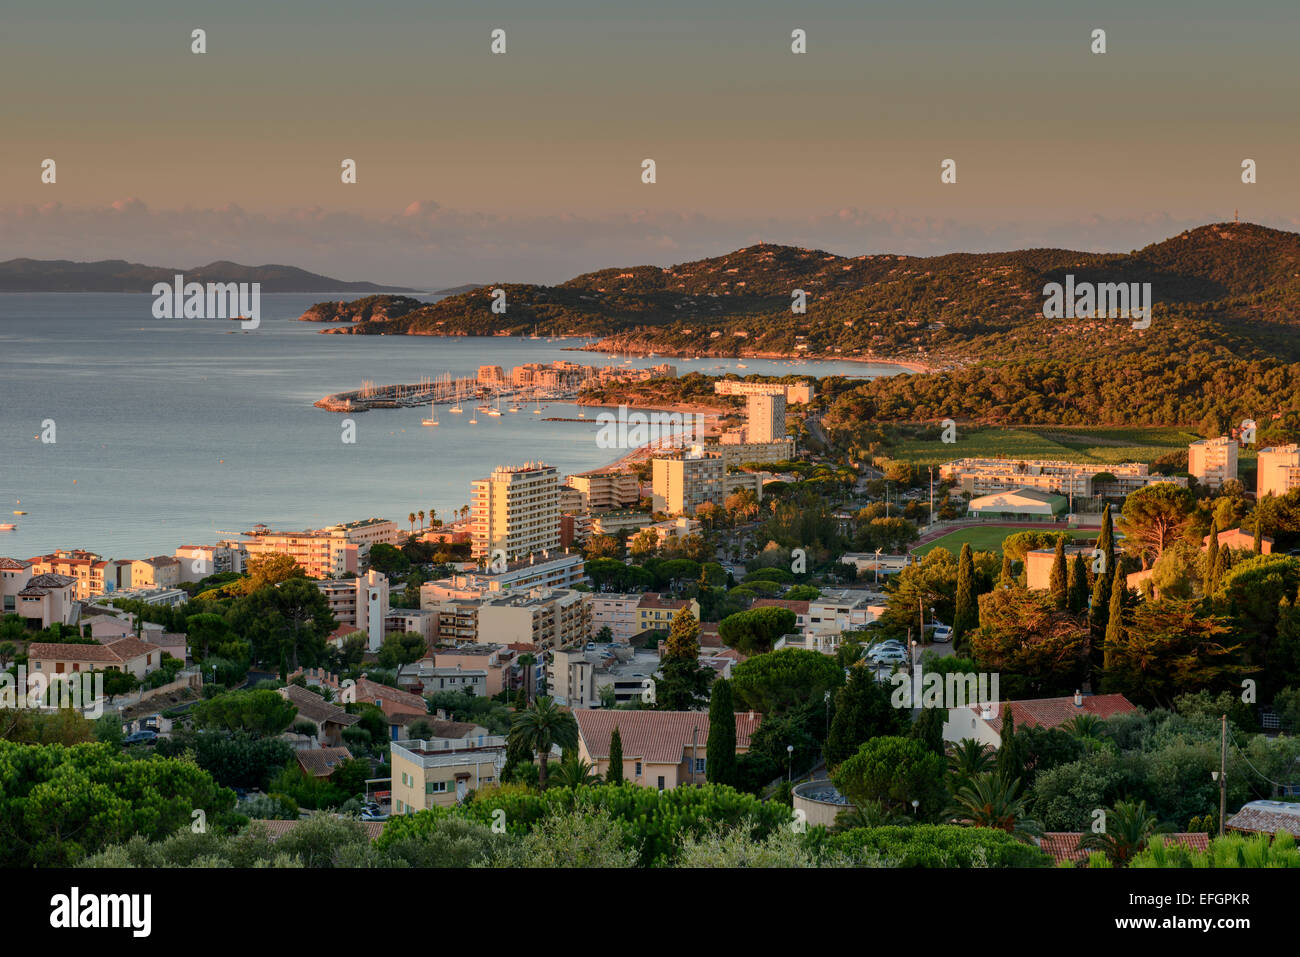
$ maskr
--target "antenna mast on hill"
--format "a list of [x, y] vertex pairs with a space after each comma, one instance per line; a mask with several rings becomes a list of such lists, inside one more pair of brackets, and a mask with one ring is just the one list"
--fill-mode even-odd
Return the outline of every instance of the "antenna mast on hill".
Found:
[[1234, 223], [1239, 223], [1239, 211], [1236, 209], [1234, 209]]

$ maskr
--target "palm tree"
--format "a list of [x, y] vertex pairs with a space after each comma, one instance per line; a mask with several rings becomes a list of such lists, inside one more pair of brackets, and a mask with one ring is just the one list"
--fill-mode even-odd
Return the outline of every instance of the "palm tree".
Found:
[[529, 708], [515, 713], [508, 737], [511, 744], [521, 746], [539, 754], [539, 787], [545, 789], [547, 781], [548, 764], [551, 748], [555, 745], [565, 748], [576, 747], [578, 738], [577, 722], [572, 713], [556, 705], [553, 698], [544, 695], [538, 697]]
[[422, 530], [424, 527], [425, 511], [419, 509], [418, 516]]
[[1105, 726], [1102, 720], [1095, 715], [1085, 713], [1076, 716], [1061, 726], [1063, 730], [1082, 741], [1090, 751], [1094, 751], [1101, 746], [1105, 736]]
[[950, 769], [963, 781], [991, 771], [995, 762], [993, 749], [986, 744], [972, 739], [963, 739], [952, 747], [948, 760]]
[[568, 760], [561, 763], [555, 771], [555, 780], [557, 784], [575, 789], [583, 787], [587, 787], [601, 783], [602, 777], [595, 771], [595, 766], [574, 755]]
[[1086, 834], [1079, 843], [1080, 849], [1101, 850], [1116, 867], [1126, 866], [1135, 854], [1145, 849], [1150, 840], [1159, 831], [1157, 817], [1148, 811], [1145, 800], [1137, 802], [1125, 801], [1117, 802], [1113, 808], [1105, 811], [1104, 831]]
[[1010, 781], [999, 774], [990, 772], [977, 775], [958, 785], [954, 793], [954, 800], [947, 814], [974, 826], [999, 829], [1027, 843], [1034, 837], [1042, 836], [1042, 826], [1028, 817], [1024, 796], [1020, 794], [1020, 778]]
[[434, 522], [436, 518], [436, 509], [430, 508], [428, 512], [430, 529], [434, 526]]
[[416, 518], [415, 512], [411, 512], [408, 516], [410, 527], [411, 534], [413, 534], [414, 529], [414, 525]]

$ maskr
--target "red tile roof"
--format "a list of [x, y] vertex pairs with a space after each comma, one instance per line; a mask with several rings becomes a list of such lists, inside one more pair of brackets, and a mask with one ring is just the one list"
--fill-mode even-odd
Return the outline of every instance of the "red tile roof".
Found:
[[[1090, 851], [1078, 846], [1085, 834], [1072, 832], [1044, 832], [1039, 848], [1051, 857], [1056, 864], [1064, 862], [1078, 863], [1087, 861]], [[1209, 835], [1203, 832], [1187, 833], [1159, 834], [1168, 843], [1176, 843], [1195, 851], [1206, 851], [1209, 845]]]
[[810, 602], [768, 598], [762, 598], [754, 601], [751, 607], [755, 608], [764, 607], [778, 607], [787, 609], [792, 611], [797, 615], [808, 616]]
[[341, 762], [352, 759], [350, 752], [346, 747], [327, 747], [314, 749], [296, 751], [295, 756], [305, 772], [317, 777], [328, 777]]
[[1300, 803], [1275, 801], [1256, 801], [1245, 805], [1225, 823], [1225, 828], [1238, 831], [1273, 834], [1284, 830], [1300, 838]]
[[637, 607], [678, 610], [689, 607], [689, 601], [682, 599], [665, 599], [658, 593], [646, 593], [641, 597]]
[[[629, 711], [586, 709], [575, 709], [574, 714], [588, 753], [595, 759], [608, 758], [611, 734], [615, 726], [619, 728], [624, 757], [640, 759], [649, 763], [680, 763], [695, 739], [702, 752], [706, 745], [709, 731], [709, 718], [707, 712], [678, 711]], [[762, 714], [752, 712], [735, 714], [737, 748], [748, 748], [751, 736], [761, 723]]]
[[133, 658], [161, 650], [160, 646], [132, 638], [124, 638], [105, 644], [51, 643], [35, 642], [29, 645], [28, 654], [30, 660], [54, 660], [98, 662], [121, 664]]
[[319, 724], [327, 722], [348, 726], [354, 725], [360, 721], [360, 715], [348, 714], [345, 710], [329, 702], [322, 696], [299, 686], [290, 684], [278, 690], [280, 694], [298, 707], [298, 714]]
[[390, 705], [421, 714], [428, 714], [428, 704], [421, 696], [374, 682], [363, 675], [355, 682], [356, 701], [372, 702], [377, 698]]
[[30, 567], [32, 563], [27, 561], [18, 560], [5, 557], [0, 557], [0, 569], [9, 570], [24, 570]]
[[[298, 825], [309, 817], [296, 820], [252, 820], [248, 826], [250, 829], [259, 826], [265, 829], [270, 840], [273, 841], [290, 832]], [[357, 823], [364, 829], [369, 839], [374, 842], [382, 833], [386, 822], [376, 822], [358, 821]]]
[[1073, 696], [1015, 701], [1005, 701], [1000, 703], [997, 717], [983, 719], [991, 728], [1000, 734], [1003, 720], [1002, 716], [1009, 707], [1012, 711], [1016, 728], [1040, 726], [1047, 728], [1054, 728], [1066, 723], [1079, 714], [1092, 714], [1101, 719], [1137, 711], [1136, 707], [1119, 694], [1083, 695], [1081, 706], [1075, 706]]

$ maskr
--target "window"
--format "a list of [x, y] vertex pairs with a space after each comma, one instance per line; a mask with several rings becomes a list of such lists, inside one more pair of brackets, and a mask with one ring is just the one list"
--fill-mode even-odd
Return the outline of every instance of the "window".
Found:
[[642, 774], [642, 763], [638, 760], [635, 765], [635, 776], [640, 777]]
[[695, 763], [695, 771], [697, 774], [704, 773], [706, 758], [696, 758]]
[[658, 790], [663, 791], [665, 788], [665, 780], [664, 776], [658, 776]]
[[426, 794], [445, 793], [448, 789], [448, 782], [444, 781], [437, 781], [433, 782], [427, 782], [425, 786]]

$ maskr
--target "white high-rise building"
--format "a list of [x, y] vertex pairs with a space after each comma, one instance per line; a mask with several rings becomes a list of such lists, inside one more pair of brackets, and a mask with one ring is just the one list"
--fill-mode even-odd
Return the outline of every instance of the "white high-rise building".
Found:
[[1189, 474], [1196, 478], [1199, 483], [1211, 489], [1220, 489], [1225, 481], [1238, 479], [1238, 442], [1231, 437], [1223, 436], [1213, 439], [1203, 439], [1189, 444]]
[[748, 395], [747, 402], [747, 417], [748, 431], [747, 438], [750, 443], [769, 443], [786, 439], [786, 400], [784, 394]]
[[357, 579], [357, 597], [356, 604], [357, 628], [367, 634], [369, 651], [378, 652], [384, 640], [385, 619], [389, 612], [389, 585], [387, 576], [374, 570], [370, 570], [363, 579]]
[[1287, 445], [1262, 449], [1258, 453], [1256, 499], [1261, 500], [1267, 495], [1271, 494], [1279, 497], [1296, 488], [1300, 488], [1300, 444]]
[[497, 467], [489, 477], [472, 482], [471, 507], [472, 556], [490, 560], [503, 556], [492, 554], [499, 550], [504, 553], [504, 561], [509, 562], [558, 549], [560, 545], [559, 483], [557, 469], [539, 462], [517, 467]]

